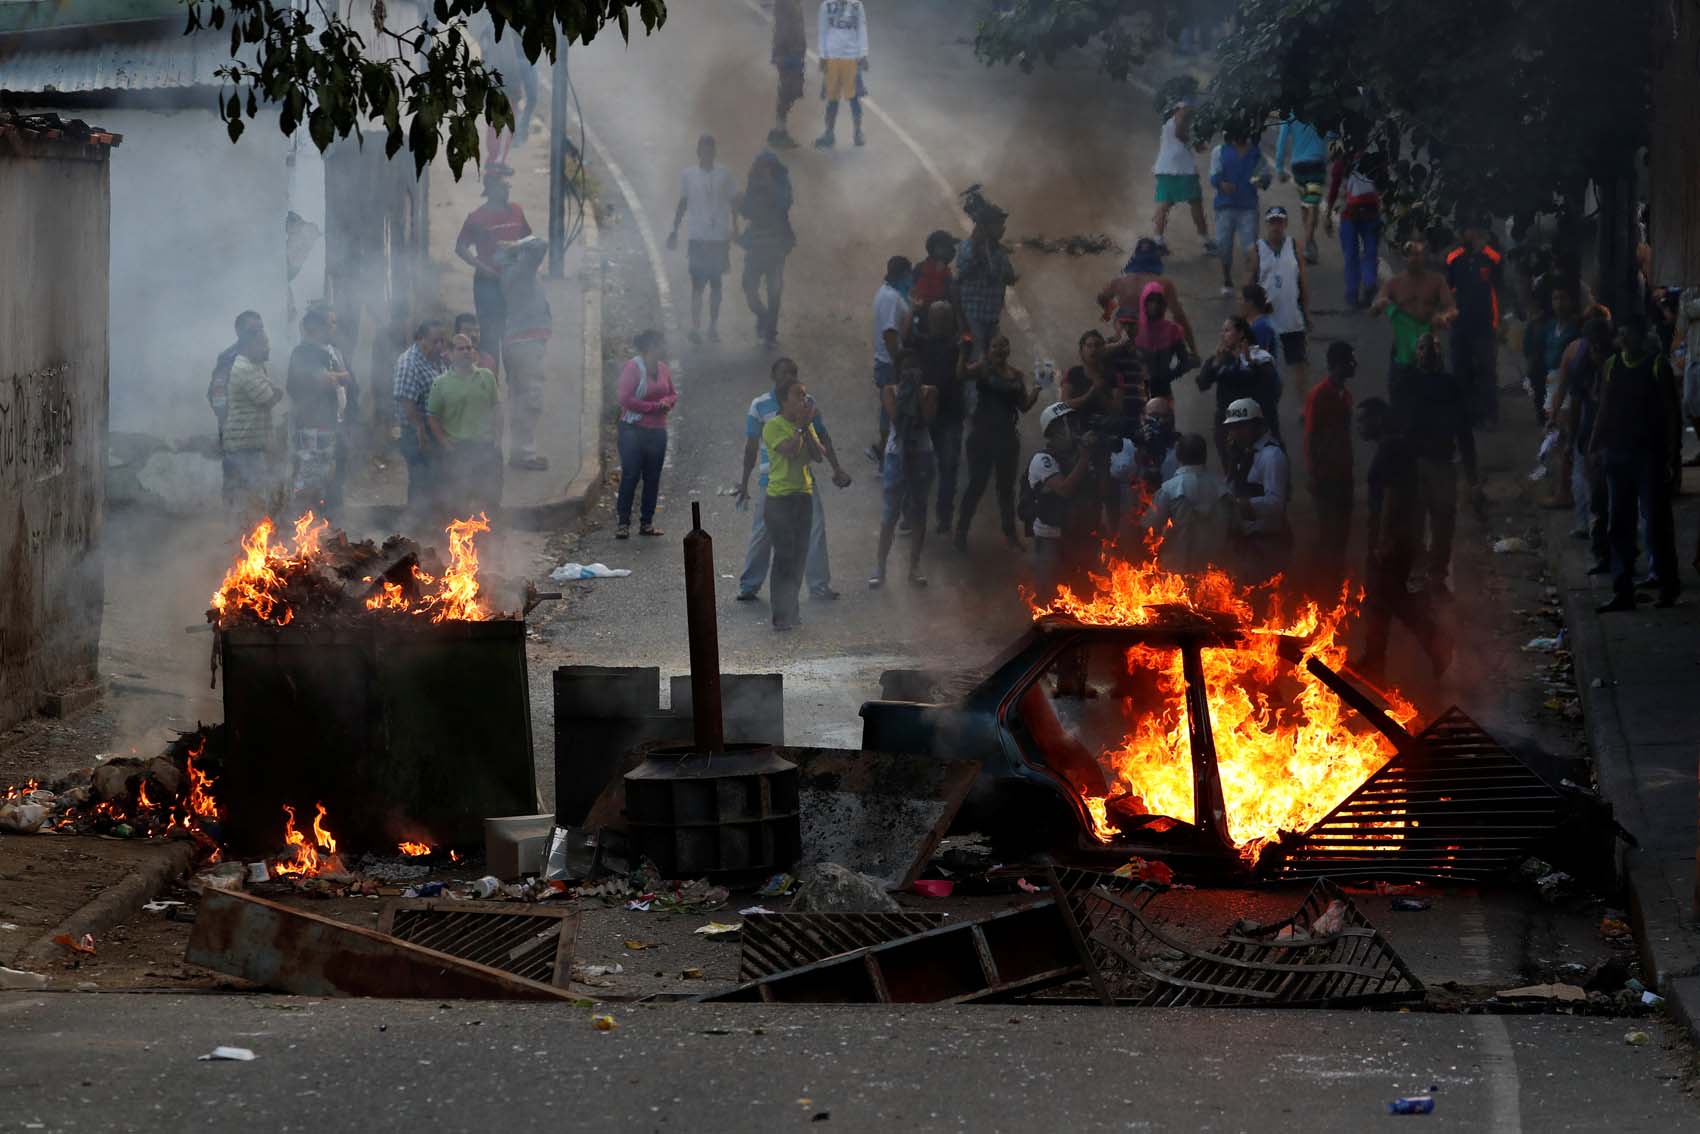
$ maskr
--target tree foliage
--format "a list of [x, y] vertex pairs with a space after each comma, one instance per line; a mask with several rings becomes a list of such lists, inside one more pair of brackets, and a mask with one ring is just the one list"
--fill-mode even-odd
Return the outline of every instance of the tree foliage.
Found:
[[[1374, 149], [1386, 160], [1385, 186], [1397, 224], [1408, 229], [1480, 210], [1509, 218], [1578, 207], [1587, 182], [1628, 172], [1633, 153], [1646, 142], [1653, 0], [1624, 0], [1607, 6], [1584, 0], [1241, 0], [1230, 5], [1234, 29], [1216, 48], [1215, 70], [1194, 120], [1201, 140], [1231, 124], [1259, 124], [1288, 113], [1341, 136], [1349, 149]], [[1016, 0], [1014, 5], [982, 22], [975, 49], [987, 63], [1054, 61], [1069, 47], [1098, 52], [1100, 69], [1120, 79], [1134, 76], [1153, 43], [1127, 53], [1130, 4], [1119, 0]], [[1167, 0], [1166, 9], [1147, 21], [1154, 42], [1188, 21], [1215, 20], [1223, 14], [1222, 0]]]
[[383, 0], [370, 0], [370, 25], [362, 32], [325, 0], [294, 4], [280, 0], [187, 0], [187, 34], [228, 33], [232, 60], [216, 72], [225, 85], [219, 96], [219, 112], [234, 143], [264, 103], [278, 107], [280, 128], [287, 136], [304, 127], [321, 152], [335, 140], [375, 129], [384, 134], [386, 155], [393, 158], [405, 145], [420, 172], [442, 150], [455, 177], [479, 155], [480, 123], [511, 128], [514, 116], [499, 75], [472, 51], [470, 21], [481, 13], [489, 18], [497, 38], [516, 36], [527, 61], [554, 60], [557, 46], [588, 41], [610, 23], [628, 40], [634, 13], [647, 32], [657, 29], [666, 17], [665, 0], [432, 0], [428, 14], [411, 26], [391, 27]]

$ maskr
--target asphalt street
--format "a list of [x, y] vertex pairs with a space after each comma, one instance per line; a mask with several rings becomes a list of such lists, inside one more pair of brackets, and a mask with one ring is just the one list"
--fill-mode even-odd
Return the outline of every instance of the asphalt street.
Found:
[[[1420, 1120], [1425, 1131], [1691, 1131], [1700, 1122], [1658, 1034], [1645, 1046], [1627, 1045], [1620, 1021], [1567, 1018], [1360, 1013], [1107, 1010], [1027, 1007], [863, 1008], [666, 1005], [591, 1008], [209, 996], [0, 996], [0, 1089], [6, 1101], [0, 1128], [60, 1131], [232, 1129], [385, 1131], [523, 1129], [716, 1132], [789, 1129], [871, 1131], [1365, 1131], [1414, 1121], [1387, 1115], [1387, 1102], [1434, 1088], [1435, 1112]], [[250, 1049], [253, 1062], [197, 1062], [219, 1044]], [[618, 1029], [599, 1033], [590, 1017], [612, 1012]]]

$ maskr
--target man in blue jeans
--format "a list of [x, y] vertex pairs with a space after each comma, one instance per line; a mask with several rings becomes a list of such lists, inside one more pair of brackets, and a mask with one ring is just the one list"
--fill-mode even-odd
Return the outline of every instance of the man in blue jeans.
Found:
[[1242, 257], [1255, 246], [1258, 236], [1259, 190], [1269, 187], [1270, 175], [1264, 155], [1254, 143], [1251, 130], [1235, 126], [1226, 134], [1226, 140], [1211, 151], [1210, 180], [1215, 190], [1214, 202], [1217, 247], [1222, 269], [1222, 297], [1232, 298], [1236, 293], [1232, 272], [1237, 251]]
[[[741, 478], [736, 497], [741, 504], [749, 499], [748, 483], [751, 472], [759, 466], [759, 486], [765, 490], [770, 474], [769, 455], [760, 437], [767, 421], [779, 414], [779, 401], [773, 389], [751, 400], [746, 419], [746, 440]], [[839, 593], [832, 588], [821, 491], [815, 491], [804, 580], [812, 598], [826, 600], [839, 598]], [[737, 602], [754, 601], [767, 577], [773, 551], [761, 507], [756, 508], [745, 563], [739, 579]], [[853, 479], [842, 467], [823, 419], [817, 408], [812, 423], [830, 465], [834, 484], [841, 489], [851, 485]], [[789, 358], [780, 358], [774, 362], [771, 373], [776, 388], [781, 381], [797, 377], [797, 364]]]

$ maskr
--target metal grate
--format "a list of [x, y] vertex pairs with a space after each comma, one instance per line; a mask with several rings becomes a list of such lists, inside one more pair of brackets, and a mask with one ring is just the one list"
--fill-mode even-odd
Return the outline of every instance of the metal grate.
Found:
[[1535, 843], [1552, 834], [1562, 819], [1565, 804], [1558, 793], [1455, 706], [1439, 717], [1386, 765], [1304, 835], [1285, 837], [1259, 866], [1264, 873], [1285, 879], [1414, 877], [1475, 881], [1503, 872], [1525, 857]]
[[1139, 905], [1124, 896], [1099, 889], [1098, 899], [1120, 910], [1124, 916], [1104, 918], [1094, 936], [1094, 951], [1108, 958], [1100, 969], [1118, 997], [1149, 1007], [1356, 1007], [1421, 999], [1425, 988], [1392, 947], [1334, 884], [1322, 879], [1312, 889], [1294, 916], [1274, 925], [1228, 933], [1214, 950], [1199, 950], [1172, 937]]
[[900, 913], [797, 913], [754, 914], [744, 917], [741, 935], [742, 948], [739, 980], [752, 981], [842, 954], [911, 936], [944, 925], [946, 913], [905, 911]]
[[570, 983], [578, 922], [578, 911], [545, 907], [479, 906], [460, 901], [400, 900], [385, 905], [377, 930], [407, 942], [563, 989]]

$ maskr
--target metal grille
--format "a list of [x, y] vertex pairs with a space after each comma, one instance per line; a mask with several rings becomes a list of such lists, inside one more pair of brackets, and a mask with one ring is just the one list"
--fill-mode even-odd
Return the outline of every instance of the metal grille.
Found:
[[741, 933], [742, 948], [739, 980], [748, 982], [842, 954], [911, 936], [944, 924], [946, 913], [905, 911], [900, 913], [808, 913], [754, 914], [745, 916]]
[[1564, 814], [1561, 795], [1455, 706], [1432, 723], [1385, 766], [1304, 835], [1284, 838], [1261, 866], [1264, 872], [1283, 878], [1369, 878], [1414, 877], [1476, 881], [1504, 871], [1526, 856], [1532, 845], [1553, 832]]
[[1125, 896], [1098, 890], [1098, 898], [1126, 915], [1103, 919], [1094, 937], [1094, 951], [1109, 959], [1101, 968], [1118, 999], [1132, 999], [1147, 1007], [1353, 1007], [1421, 999], [1425, 988], [1394, 950], [1337, 887], [1323, 879], [1315, 885], [1293, 917], [1275, 925], [1225, 934], [1217, 948], [1203, 951], [1167, 935], [1152, 916]]
[[539, 907], [516, 909], [511, 906], [480, 908], [461, 901], [442, 903], [425, 900], [405, 900], [386, 904], [377, 930], [407, 942], [542, 983], [564, 988], [570, 983], [578, 920], [577, 911]]

